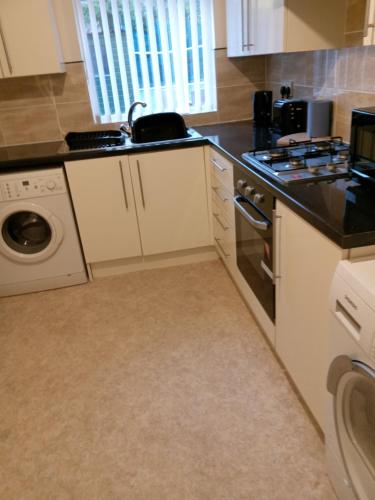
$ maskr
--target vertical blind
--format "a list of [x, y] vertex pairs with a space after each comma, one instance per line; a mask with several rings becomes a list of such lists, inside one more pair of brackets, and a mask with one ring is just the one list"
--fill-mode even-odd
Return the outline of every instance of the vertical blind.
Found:
[[145, 101], [148, 105], [147, 112], [174, 111], [182, 113], [202, 113], [216, 110], [216, 86], [213, 43], [214, 37], [212, 0], [76, 0], [76, 4], [82, 41], [88, 72], [90, 95], [95, 114], [101, 122], [120, 121], [125, 119], [131, 103], [137, 100]]

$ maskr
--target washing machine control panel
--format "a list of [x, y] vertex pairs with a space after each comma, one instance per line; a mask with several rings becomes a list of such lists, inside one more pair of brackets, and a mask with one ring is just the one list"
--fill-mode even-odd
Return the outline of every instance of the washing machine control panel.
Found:
[[52, 173], [44, 175], [31, 175], [27, 173], [18, 177], [13, 176], [10, 178], [2, 180], [0, 176], [0, 201], [15, 200], [25, 199], [64, 193], [66, 190], [63, 174], [61, 173]]

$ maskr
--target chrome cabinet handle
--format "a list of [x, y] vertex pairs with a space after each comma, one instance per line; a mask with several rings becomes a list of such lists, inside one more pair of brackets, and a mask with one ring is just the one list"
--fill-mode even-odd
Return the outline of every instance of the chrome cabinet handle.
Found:
[[219, 192], [219, 188], [217, 187], [212, 186], [212, 189], [221, 201], [225, 203], [226, 202], [228, 201], [228, 198], [224, 198], [220, 196]]
[[145, 209], [145, 201], [143, 187], [141, 172], [140, 164], [139, 160], [136, 161], [138, 174], [139, 179], [141, 196], [143, 208]]
[[12, 76], [13, 72], [13, 68], [11, 62], [10, 56], [8, 50], [4, 34], [2, 27], [1, 20], [0, 22], [0, 35], [4, 49], [5, 54], [9, 71]]
[[234, 197], [233, 200], [235, 207], [241, 214], [249, 223], [249, 224], [255, 228], [263, 231], [267, 231], [270, 225], [268, 222], [264, 221], [259, 221], [252, 217], [240, 204], [237, 200], [238, 197]]
[[210, 159], [211, 163], [221, 172], [223, 173], [224, 172], [228, 170], [227, 168], [223, 167], [214, 159]]
[[123, 192], [125, 201], [126, 209], [129, 210], [127, 194], [126, 189], [125, 181], [123, 173], [123, 167], [122, 162], [123, 161], [119, 160], [119, 164], [121, 176]]
[[275, 285], [276, 280], [281, 278], [281, 223], [282, 217], [276, 214], [276, 210], [273, 210], [273, 242], [273, 264], [274, 274], [273, 281]]
[[229, 227], [224, 225], [219, 216], [219, 214], [213, 213], [213, 215], [216, 219], [217, 221], [224, 231], [228, 230], [229, 228]]
[[230, 257], [230, 254], [226, 253], [223, 247], [220, 242], [220, 239], [215, 237], [216, 238], [214, 238], [220, 250], [224, 256], [225, 257]]

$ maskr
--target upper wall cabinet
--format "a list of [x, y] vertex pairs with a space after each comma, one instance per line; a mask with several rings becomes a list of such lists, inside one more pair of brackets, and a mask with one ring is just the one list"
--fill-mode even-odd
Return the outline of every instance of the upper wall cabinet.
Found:
[[60, 43], [52, 4], [51, 0], [0, 0], [0, 74], [2, 78], [34, 75], [56, 73], [64, 71]]
[[228, 56], [234, 57], [275, 53], [303, 51], [334, 48], [343, 46], [344, 42], [345, 20], [346, 15], [342, 0], [298, 0], [227, 0], [227, 34]]

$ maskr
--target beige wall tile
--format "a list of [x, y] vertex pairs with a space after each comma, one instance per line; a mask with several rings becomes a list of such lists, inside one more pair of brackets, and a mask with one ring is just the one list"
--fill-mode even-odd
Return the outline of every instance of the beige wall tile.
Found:
[[188, 115], [184, 115], [185, 123], [186, 121], [187, 126], [192, 127], [196, 126], [201, 125], [211, 124], [219, 122], [219, 113], [217, 112], [212, 112], [208, 113], [194, 114]]
[[[228, 121], [248, 119], [252, 116], [252, 104], [253, 94], [256, 89], [253, 85], [244, 85], [242, 86], [224, 87], [218, 89], [218, 104], [220, 121], [223, 122]], [[264, 88], [264, 84], [259, 84], [259, 89]]]
[[41, 106], [5, 109], [0, 112], [0, 129], [2, 129], [4, 141], [6, 145], [48, 141], [60, 140], [61, 136], [56, 113], [56, 109], [54, 105], [43, 105]]
[[49, 76], [34, 76], [30, 77], [22, 77], [16, 78], [0, 79], [0, 109], [20, 107], [37, 106], [53, 103], [52, 91]]
[[263, 56], [228, 58], [225, 50], [215, 50], [216, 60], [217, 87], [221, 87], [235, 85], [246, 84], [250, 82], [261, 82], [265, 81], [265, 57]]
[[[67, 132], [74, 131], [86, 131], [98, 128], [94, 122], [93, 115], [90, 103], [86, 101], [82, 101], [84, 102], [58, 103], [56, 106], [61, 129], [64, 136]], [[110, 123], [105, 128], [111, 128]]]
[[2, 131], [1, 130], [0, 128], [0, 146], [4, 146], [5, 144], [5, 143]]
[[69, 102], [88, 101], [89, 99], [86, 77], [83, 63], [71, 63], [66, 65], [66, 73], [51, 75], [50, 78], [51, 78], [53, 94], [57, 103]]

